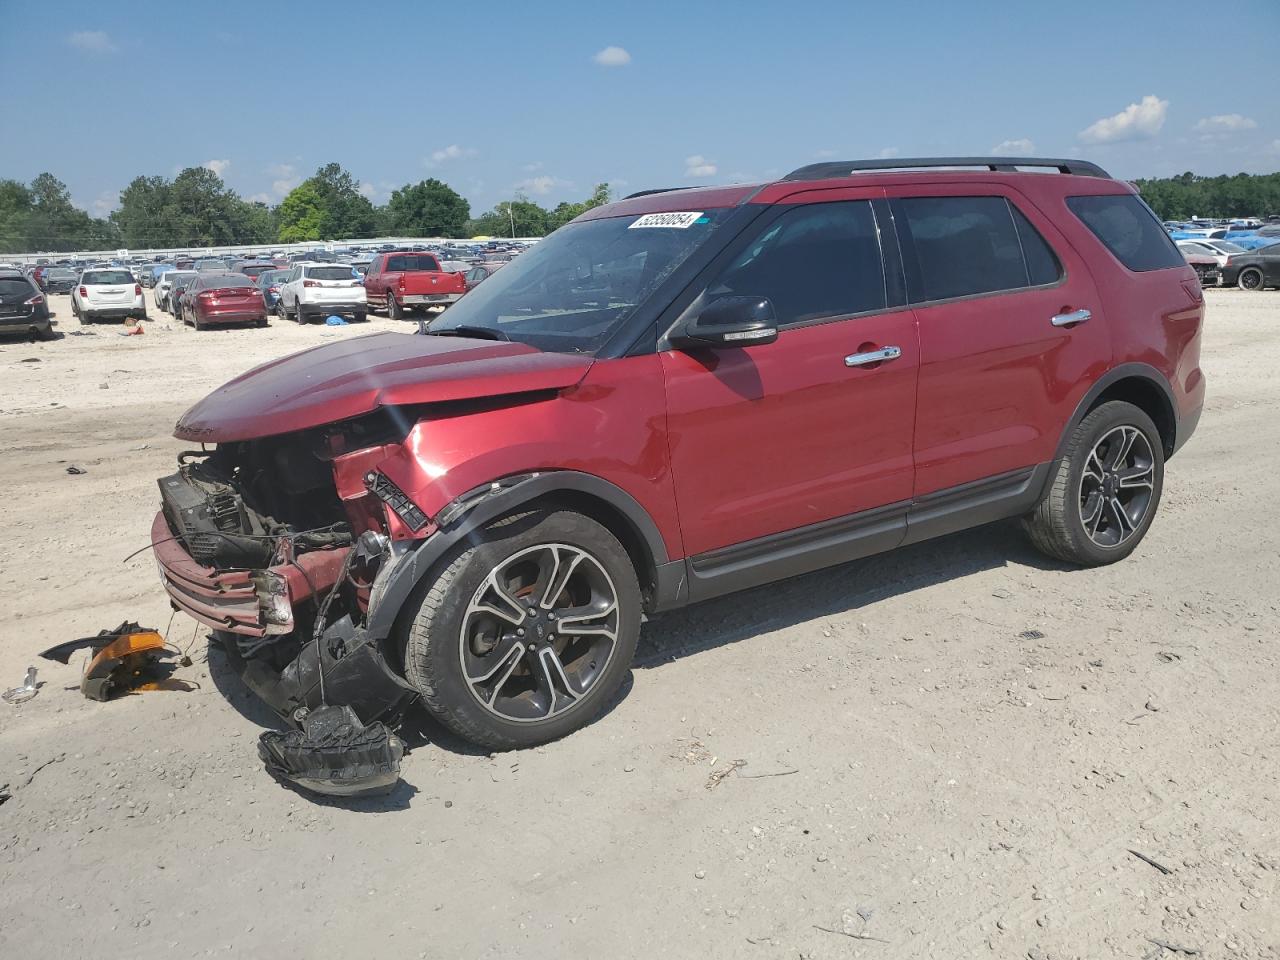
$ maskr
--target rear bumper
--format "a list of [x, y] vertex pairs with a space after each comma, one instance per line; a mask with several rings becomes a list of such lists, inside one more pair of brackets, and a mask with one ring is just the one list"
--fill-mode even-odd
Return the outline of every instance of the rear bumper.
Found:
[[250, 322], [259, 322], [266, 318], [266, 313], [264, 307], [252, 310], [218, 311], [207, 311], [198, 313], [201, 323], [209, 325], [245, 323]]
[[139, 317], [145, 315], [145, 304], [140, 304], [127, 306], [120, 306], [98, 307], [81, 304], [81, 314], [87, 317], [102, 318], [116, 318]]
[[464, 294], [456, 293], [426, 294], [408, 294], [401, 297], [401, 302], [405, 305], [422, 306], [447, 305], [457, 301]]
[[[152, 549], [157, 561], [161, 581], [174, 607], [216, 629], [243, 636], [261, 638], [280, 627], [267, 622], [254, 576], [259, 570], [216, 570], [198, 563], [171, 532], [163, 512], [157, 512], [151, 531]], [[314, 594], [327, 592], [336, 581], [348, 548], [301, 553], [294, 562], [269, 568], [269, 572], [285, 580], [290, 606], [295, 606]]]
[[33, 315], [23, 317], [19, 316], [7, 317], [0, 317], [0, 331], [28, 330], [33, 329], [47, 329], [51, 327], [52, 321], [50, 315]]
[[367, 301], [350, 301], [342, 303], [310, 303], [303, 301], [298, 303], [298, 309], [307, 315], [348, 315], [358, 313], [368, 313]]
[[1174, 449], [1175, 453], [1180, 449], [1196, 430], [1203, 410], [1202, 404], [1177, 420], [1175, 430]]

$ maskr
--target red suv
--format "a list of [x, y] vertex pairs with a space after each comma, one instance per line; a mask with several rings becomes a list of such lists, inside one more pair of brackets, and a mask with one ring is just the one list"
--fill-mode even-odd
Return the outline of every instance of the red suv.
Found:
[[181, 417], [175, 435], [202, 446], [165, 479], [151, 538], [172, 603], [215, 629], [252, 688], [295, 723], [320, 704], [349, 705], [363, 722], [397, 718], [415, 698], [456, 733], [493, 749], [524, 747], [567, 734], [601, 713], [628, 671], [643, 616], [1003, 518], [1021, 517], [1036, 547], [1066, 563], [1100, 566], [1128, 556], [1152, 525], [1168, 460], [1196, 427], [1205, 391], [1199, 360], [1203, 297], [1198, 279], [1132, 186], [1075, 160], [952, 158], [815, 164], [769, 184], [644, 192], [582, 214], [469, 293], [419, 335], [386, 332], [329, 344], [262, 365], [221, 387]]

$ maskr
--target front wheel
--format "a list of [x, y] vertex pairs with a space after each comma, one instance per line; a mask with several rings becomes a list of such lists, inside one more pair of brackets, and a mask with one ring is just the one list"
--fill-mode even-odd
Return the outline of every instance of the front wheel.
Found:
[[1240, 289], [1252, 292], [1260, 291], [1264, 288], [1263, 275], [1261, 270], [1257, 268], [1249, 268], [1241, 271], [1237, 279], [1237, 284]]
[[429, 711], [454, 732], [480, 745], [498, 750], [535, 746], [561, 737], [593, 721], [607, 705], [630, 668], [640, 628], [641, 598], [636, 573], [626, 550], [606, 528], [588, 517], [568, 511], [533, 511], [499, 520], [453, 554], [438, 573], [429, 574], [412, 601], [419, 605], [409, 621], [405, 647], [406, 676], [420, 692]]
[[1055, 559], [1085, 566], [1101, 566], [1125, 558], [1139, 545], [1154, 519], [1162, 492], [1164, 469], [1164, 450], [1159, 432], [1146, 412], [1127, 402], [1110, 401], [1092, 410], [1073, 431], [1062, 458], [1055, 463], [1049, 487], [1036, 510], [1022, 521], [1035, 547]]

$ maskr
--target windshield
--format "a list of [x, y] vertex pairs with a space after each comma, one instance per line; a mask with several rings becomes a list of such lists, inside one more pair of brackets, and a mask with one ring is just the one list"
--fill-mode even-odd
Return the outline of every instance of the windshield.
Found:
[[549, 351], [595, 353], [667, 277], [725, 221], [731, 209], [708, 211], [619, 217], [573, 223], [559, 229], [464, 296], [430, 326], [433, 334], [463, 327], [493, 331], [499, 339], [509, 339]]
[[1230, 254], [1247, 252], [1246, 248], [1232, 242], [1231, 241], [1206, 241], [1210, 246], [1224, 253]]
[[133, 276], [128, 270], [100, 270], [86, 272], [81, 280], [85, 284], [133, 284], [135, 281]]

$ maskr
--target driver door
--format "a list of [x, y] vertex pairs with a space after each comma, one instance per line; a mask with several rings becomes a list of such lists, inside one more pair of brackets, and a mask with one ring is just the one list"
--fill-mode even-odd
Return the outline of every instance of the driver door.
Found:
[[[893, 237], [885, 206], [870, 201], [880, 194], [866, 189], [812, 192], [772, 213], [743, 240], [736, 241], [709, 270], [710, 280], [677, 322], [681, 324], [723, 295], [766, 297], [772, 302], [779, 329], [777, 342], [732, 348], [664, 350], [660, 353], [666, 384], [672, 468], [686, 556], [691, 557], [691, 600], [889, 548], [902, 541], [913, 482], [912, 449], [919, 353], [914, 317], [906, 307], [896, 253], [881, 254], [881, 232]], [[890, 359], [876, 359], [887, 348]]]

